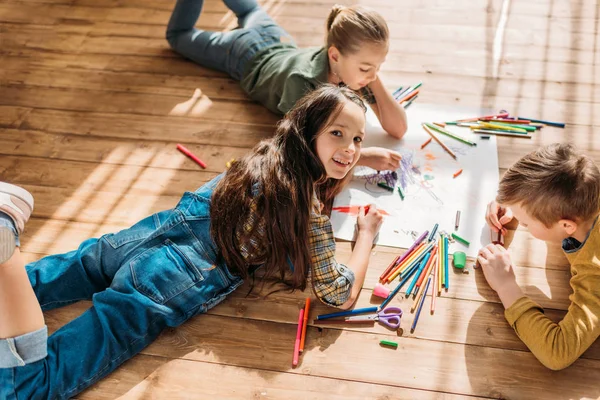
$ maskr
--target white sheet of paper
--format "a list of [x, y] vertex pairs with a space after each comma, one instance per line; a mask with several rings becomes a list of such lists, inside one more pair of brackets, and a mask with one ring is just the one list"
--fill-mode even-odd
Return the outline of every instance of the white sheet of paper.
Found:
[[[456, 161], [434, 140], [421, 150], [421, 145], [430, 137], [421, 126], [422, 122], [449, 121], [489, 114], [489, 110], [430, 105], [415, 103], [407, 110], [408, 122], [408, 132], [402, 140], [396, 140], [383, 131], [374, 113], [369, 109], [367, 116], [366, 137], [362, 147], [378, 146], [396, 150], [403, 155], [402, 167], [397, 170], [398, 178], [397, 186], [402, 184], [406, 196], [403, 202], [396, 190], [392, 193], [366, 181], [360, 176], [377, 172], [365, 167], [357, 167], [352, 181], [335, 199], [331, 219], [336, 239], [351, 240], [355, 239], [356, 212], [336, 211], [337, 207], [365, 205], [372, 203], [386, 212], [376, 243], [380, 245], [407, 248], [411, 246], [417, 236], [426, 230], [431, 231], [435, 223], [439, 224], [438, 232], [455, 233], [470, 242], [469, 247], [457, 242], [449, 244], [449, 254], [459, 250], [474, 258], [480, 248], [491, 242], [491, 235], [484, 218], [487, 203], [495, 198], [499, 181], [496, 137], [492, 135], [489, 140], [483, 140], [467, 128], [449, 126], [448, 129], [478, 144], [472, 147], [442, 134], [436, 135], [458, 156]], [[455, 231], [455, 221], [457, 209], [461, 211], [459, 228]], [[454, 179], [453, 174], [462, 168], [463, 172]]]

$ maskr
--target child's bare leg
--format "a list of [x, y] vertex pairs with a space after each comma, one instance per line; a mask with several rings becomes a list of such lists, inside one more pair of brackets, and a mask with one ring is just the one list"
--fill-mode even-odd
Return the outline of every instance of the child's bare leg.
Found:
[[[44, 319], [41, 309], [31, 285], [25, 269], [25, 263], [18, 247], [16, 247], [11, 257], [5, 262], [0, 265], [0, 339], [9, 338], [18, 336], [41, 329], [45, 326]], [[13, 232], [6, 228], [0, 228], [0, 242], [4, 245], [8, 237], [12, 237]], [[12, 240], [14, 244], [14, 237]]]
[[0, 181], [0, 339], [12, 338], [44, 328], [44, 320], [42, 312], [25, 269], [25, 264], [19, 248], [19, 237], [33, 210], [33, 198], [30, 193], [20, 187], [6, 183]]

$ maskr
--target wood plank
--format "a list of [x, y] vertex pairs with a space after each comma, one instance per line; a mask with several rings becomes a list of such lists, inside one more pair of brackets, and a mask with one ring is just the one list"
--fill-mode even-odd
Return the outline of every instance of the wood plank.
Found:
[[[41, 66], [36, 66], [44, 63], [44, 58], [35, 60], [23, 57], [5, 56], [3, 63], [5, 67], [0, 73], [0, 79], [7, 84], [25, 84], [32, 86], [72, 88], [183, 96], [189, 95], [190, 88], [196, 87], [200, 83], [199, 79], [207, 69], [203, 68], [189, 76], [175, 76], [167, 69], [162, 73], [98, 71], [64, 66], [60, 68]], [[544, 99], [580, 102], [600, 103], [600, 85], [579, 82], [575, 83], [528, 79], [509, 77], [499, 79], [491, 88], [483, 71], [458, 70], [455, 76], [452, 71], [437, 73], [446, 64], [441, 60], [436, 60], [437, 65], [426, 65], [432, 68], [429, 74], [422, 71], [422, 57], [416, 73], [389, 71], [385, 68], [381, 75], [391, 91], [398, 87], [398, 82], [423, 81], [427, 91], [454, 95], [458, 93], [471, 96], [484, 95], [490, 97], [515, 97], [523, 100], [539, 98], [539, 93], [544, 92]], [[202, 79], [202, 90], [209, 98], [244, 100], [249, 99], [237, 82], [230, 78], [212, 76], [208, 79]], [[531, 75], [539, 76], [534, 69], [527, 69]], [[406, 60], [401, 64], [406, 68]], [[583, 74], [575, 76], [593, 76]], [[453, 79], [448, 79], [449, 75], [453, 75]], [[462, 78], [465, 73], [469, 78]], [[50, 59], [49, 66], [54, 63]]]
[[[409, 312], [412, 300], [399, 296], [395, 305], [406, 311], [401, 320], [402, 328], [397, 332], [376, 323], [339, 325], [323, 325], [313, 321], [316, 316], [332, 312], [331, 308], [319, 303], [308, 290], [303, 293], [299, 291], [291, 293], [285, 291], [272, 293], [278, 286], [257, 286], [250, 295], [249, 283], [245, 283], [225, 301], [217, 307], [208, 311], [210, 315], [268, 321], [286, 324], [296, 324], [297, 309], [302, 306], [306, 296], [313, 296], [313, 305], [309, 325], [316, 328], [340, 329], [371, 334], [394, 335], [406, 338], [410, 337], [428, 340], [523, 351], [529, 351], [504, 318], [504, 309], [501, 304], [441, 297], [436, 300], [436, 311], [434, 315], [429, 314], [428, 309], [421, 315], [415, 332], [411, 333], [409, 329], [414, 319], [414, 314]], [[84, 301], [70, 306], [45, 312], [46, 322], [52, 332], [78, 316], [91, 305], [91, 301]], [[368, 307], [378, 303], [371, 296], [371, 289], [363, 289], [356, 303], [355, 308]], [[582, 355], [582, 358], [600, 360], [600, 342], [596, 342]], [[555, 322], [561, 321], [566, 312], [562, 310], [545, 309], [545, 314]], [[429, 298], [426, 305], [429, 307]]]
[[277, 117], [258, 103], [250, 102], [235, 102], [210, 99], [197, 88], [190, 88], [188, 96], [163, 96], [141, 97], [134, 93], [118, 92], [107, 92], [95, 90], [32, 87], [21, 85], [6, 85], [0, 89], [0, 105], [4, 105], [77, 111], [111, 113], [122, 113], [144, 115], [173, 115], [189, 117], [200, 117], [222, 122], [239, 121], [247, 121], [251, 123], [275, 123]]
[[[497, 398], [511, 398], [522, 396], [537, 398], [547, 389], [546, 396], [552, 393], [592, 397], [599, 390], [590, 377], [600, 374], [600, 361], [582, 358], [574, 363], [572, 367], [558, 373], [546, 369], [527, 351], [519, 351], [420, 339], [416, 337], [398, 337], [393, 332], [371, 333], [349, 329], [343, 330], [333, 327], [319, 328], [309, 325], [305, 349], [298, 369], [290, 369], [290, 344], [295, 336], [295, 325], [291, 317], [294, 313], [288, 309], [284, 314], [290, 322], [284, 323], [241, 318], [239, 310], [246, 311], [244, 304], [235, 302], [237, 317], [221, 316], [212, 313], [195, 318], [175, 329], [167, 329], [152, 345], [142, 351], [143, 355], [214, 363], [290, 373], [421, 389]], [[84, 310], [89, 303], [83, 302], [76, 305], [45, 313], [52, 328], [67, 321], [67, 313], [74, 317]], [[468, 338], [474, 337], [479, 327], [470, 327], [483, 321], [475, 321], [488, 312], [482, 309], [480, 314], [467, 324]], [[382, 339], [397, 341], [400, 345], [397, 351], [381, 348], [377, 342]], [[481, 373], [490, 360], [494, 360], [494, 374], [486, 376]], [[263, 314], [269, 307], [261, 303], [269, 300], [260, 300]], [[297, 312], [301, 300], [290, 306]], [[269, 352], [269, 357], [265, 358], [263, 352]], [[224, 306], [214, 308], [215, 313]], [[364, 368], [365, 363], [369, 364], [369, 370]], [[405, 372], [410, 365], [410, 374]]]
[[226, 124], [190, 116], [141, 116], [132, 114], [120, 113], [116, 119], [115, 114], [96, 112], [74, 112], [63, 110], [41, 109], [35, 109], [7, 106], [1, 106], [0, 110], [15, 114], [18, 118], [9, 117], [9, 122], [4, 126], [8, 129], [17, 128], [24, 130], [38, 130], [63, 134], [124, 139], [159, 141], [167, 137], [175, 142], [214, 145], [224, 145], [235, 143], [244, 148], [253, 146], [261, 140], [273, 135], [274, 125], [270, 125], [263, 121], [259, 124], [240, 123], [233, 121]]
[[[191, 399], [226, 398], [231, 400], [260, 399], [278, 399], [301, 400], [313, 399], [348, 400], [410, 399], [425, 400], [457, 400], [464, 397], [446, 393], [418, 390], [390, 385], [370, 384], [356, 381], [340, 380], [275, 371], [261, 370], [210, 363], [144, 355], [140, 355], [125, 363], [109, 376], [75, 398], [79, 399], [110, 400], [117, 398], [122, 399]], [[221, 384], [214, 385], [215, 381]], [[484, 399], [480, 397], [473, 399]]]
[[[594, 383], [600, 376], [600, 361], [581, 359], [559, 374], [548, 370], [537, 361], [531, 353], [474, 346], [467, 346], [406, 338], [401, 340], [389, 335], [371, 335], [334, 329], [319, 330], [309, 327], [301, 365], [292, 372], [341, 379], [358, 380], [371, 383], [390, 384], [406, 387], [488, 397], [512, 398], [521, 396], [528, 398], [576, 396], [596, 397], [600, 395], [600, 388]], [[263, 321], [253, 321], [204, 315], [176, 329], [166, 331], [158, 340], [143, 352], [147, 354], [213, 362], [256, 368], [284, 371], [291, 371], [290, 351], [296, 328], [293, 324], [284, 325]], [[400, 341], [398, 351], [393, 351], [380, 347], [377, 342], [384, 338]], [[489, 361], [494, 359], [494, 374], [480, 374], [489, 367]], [[264, 358], [264, 352], [268, 352], [269, 356]], [[527, 371], [527, 375], [516, 371]]]
[[[0, 28], [10, 33], [3, 44], [3, 48], [18, 50], [25, 48], [42, 49], [66, 52], [76, 52], [134, 55], [159, 55], [165, 57], [179, 57], [168, 48], [163, 27], [152, 25], [100, 22], [92, 26], [76, 24], [70, 24], [66, 21], [58, 26], [46, 25], [0, 23]], [[453, 63], [476, 63], [482, 65], [482, 60], [491, 62], [493, 31], [487, 36], [479, 30], [476, 34], [472, 32], [456, 33], [458, 27], [450, 26], [447, 31], [433, 33], [428, 29], [412, 28], [407, 30], [404, 35], [393, 35], [390, 44], [390, 54], [401, 58], [406, 57], [406, 48], [415, 49], [409, 54], [445, 57], [452, 57]], [[503, 47], [503, 68], [510, 68], [510, 64], [520, 61], [552, 66], [560, 64], [569, 66], [568, 71], [585, 66], [595, 66], [594, 72], [598, 67], [597, 60], [598, 55], [593, 51], [597, 38], [584, 34], [586, 40], [577, 40], [578, 46], [553, 46], [549, 40], [536, 38], [543, 35], [528, 35], [534, 39], [517, 43], [507, 42]], [[321, 36], [316, 36], [313, 32], [322, 30], [322, 24], [309, 31], [301, 31], [285, 26], [300, 47], [322, 46]], [[515, 37], [525, 37], [522, 32], [514, 35]], [[565, 35], [560, 30], [556, 35]]]
[[[146, 140], [136, 143], [113, 139], [106, 139], [94, 136], [84, 136], [44, 133], [36, 131], [5, 129], [0, 128], [0, 140], [4, 145], [0, 152], [8, 157], [3, 161], [10, 162], [12, 156], [44, 159], [38, 161], [47, 162], [51, 159], [69, 161], [79, 161], [85, 163], [86, 172], [92, 172], [100, 163], [104, 166], [112, 165], [119, 166], [135, 166], [145, 168], [170, 169], [193, 172], [197, 180], [197, 172], [202, 172], [203, 179], [207, 179], [205, 172], [215, 172], [219, 173], [225, 171], [227, 162], [234, 158], [239, 160], [252, 149], [244, 147], [218, 146], [203, 143], [191, 144], [186, 143], [186, 147], [206, 163], [206, 169], [199, 166], [176, 149], [177, 142]], [[69, 168], [74, 165], [66, 164], [64, 168]], [[51, 168], [42, 165], [41, 169]], [[23, 168], [22, 164], [15, 168]], [[158, 177], [162, 174], [157, 170]], [[139, 174], [139, 170], [134, 171]]]
[[[129, 6], [109, 7], [104, 8], [102, 3], [95, 3], [93, 7], [80, 5], [50, 4], [23, 2], [8, 2], [0, 6], [0, 21], [16, 23], [30, 23], [46, 25], [56, 25], [65, 20], [67, 14], [69, 20], [105, 21], [138, 24], [141, 20], [145, 24], [165, 26], [171, 14], [171, 8], [167, 2], [164, 10], [153, 8], [147, 9]], [[410, 4], [406, 9], [400, 10], [378, 7], [378, 11], [384, 11], [386, 22], [393, 28], [400, 26], [459, 26], [480, 27], [482, 18], [492, 18], [495, 25], [499, 17], [499, 9], [487, 7], [482, 3], [473, 7], [466, 14], [463, 9], [445, 8], [422, 9]], [[521, 29], [525, 26], [533, 32], [552, 29], [574, 33], [595, 33], [594, 15], [582, 15], [578, 18], [556, 14], [550, 19], [545, 15], [523, 15], [512, 12], [508, 16], [507, 28]], [[289, 5], [265, 6], [269, 13], [279, 24], [296, 27], [298, 20], [290, 21], [289, 17], [318, 21], [322, 25], [331, 8], [331, 4], [314, 4], [312, 2]], [[215, 11], [215, 6], [209, 2], [204, 7], [197, 24], [204, 29], [222, 29], [235, 20], [232, 14], [224, 5]], [[577, 20], [576, 25], [571, 23], [573, 19]]]
[[[107, 113], [121, 113], [145, 115], [177, 115], [206, 118], [215, 121], [247, 121], [251, 123], [270, 122], [275, 124], [276, 116], [257, 103], [251, 102], [228, 102], [203, 95], [200, 89], [190, 89], [188, 97], [170, 95], [139, 98], [137, 94], [124, 92], [109, 92], [87, 89], [32, 87], [25, 85], [7, 85], [0, 89], [0, 105], [80, 111], [91, 111]], [[472, 105], [482, 105], [489, 108], [510, 110], [511, 113], [541, 119], [558, 120], [562, 122], [584, 125], [599, 125], [600, 103], [572, 102], [540, 99], [538, 103], [530, 102], [522, 102], [520, 98], [508, 97], [496, 97], [485, 101], [482, 94], [474, 96], [464, 95], [458, 97], [454, 94], [438, 94], [426, 92], [418, 99], [426, 103]]]

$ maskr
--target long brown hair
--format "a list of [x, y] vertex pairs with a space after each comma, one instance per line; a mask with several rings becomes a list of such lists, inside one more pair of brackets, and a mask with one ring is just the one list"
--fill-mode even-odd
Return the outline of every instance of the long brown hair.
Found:
[[[308, 241], [308, 233], [313, 194], [316, 190], [319, 201], [330, 202], [346, 181], [327, 178], [325, 169], [318, 157], [315, 148], [315, 140], [339, 114], [346, 101], [351, 101], [366, 109], [361, 99], [350, 89], [327, 84], [320, 87], [303, 97], [281, 120], [272, 139], [263, 140], [246, 156], [232, 165], [215, 189], [211, 201], [211, 233], [220, 254], [232, 273], [246, 279], [250, 267], [240, 252], [241, 245], [249, 247], [251, 238], [255, 238], [259, 224], [255, 224], [249, 232], [241, 228], [253, 212], [264, 221], [265, 236], [262, 245], [266, 252], [260, 263], [264, 266], [264, 277], [271, 276], [278, 272], [282, 282], [290, 269], [288, 258], [293, 265], [290, 286], [304, 290], [311, 259]], [[256, 207], [255, 211], [250, 210], [253, 200]]]

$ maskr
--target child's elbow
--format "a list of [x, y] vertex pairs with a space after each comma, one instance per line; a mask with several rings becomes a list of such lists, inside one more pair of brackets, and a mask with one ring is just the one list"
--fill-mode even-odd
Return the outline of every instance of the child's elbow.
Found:
[[355, 303], [357, 299], [357, 297], [351, 295], [343, 304], [338, 307], [339, 308], [343, 310], [349, 310]]
[[406, 124], [401, 124], [388, 128], [390, 129], [386, 129], [386, 132], [391, 136], [397, 139], [402, 139], [404, 135], [405, 135], [407, 131], [407, 127]]
[[543, 365], [549, 369], [555, 371], [559, 371], [564, 369], [570, 366], [574, 361], [568, 360], [554, 360], [550, 361], [542, 362]]

